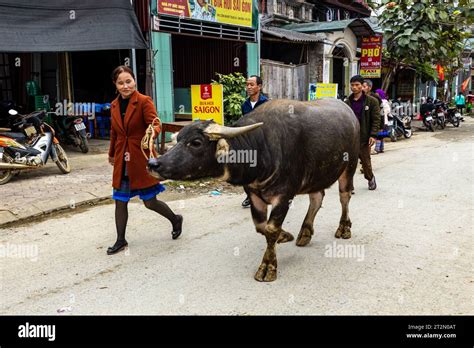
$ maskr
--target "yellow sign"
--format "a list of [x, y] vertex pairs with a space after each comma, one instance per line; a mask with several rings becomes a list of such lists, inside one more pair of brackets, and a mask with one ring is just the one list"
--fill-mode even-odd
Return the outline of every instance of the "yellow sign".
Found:
[[220, 125], [224, 124], [223, 95], [223, 86], [219, 84], [203, 84], [201, 85], [192, 85], [191, 88], [192, 110], [192, 120], [213, 120]]
[[252, 0], [157, 0], [158, 8], [159, 13], [179, 16], [183, 18], [189, 18], [236, 25], [250, 27], [252, 27], [252, 23], [253, 5]]
[[365, 69], [361, 68], [360, 71], [360, 75], [364, 77], [365, 78], [380, 78], [381, 74], [381, 69]]
[[337, 98], [337, 92], [338, 84], [328, 83], [317, 83], [316, 86], [316, 99], [327, 98]]

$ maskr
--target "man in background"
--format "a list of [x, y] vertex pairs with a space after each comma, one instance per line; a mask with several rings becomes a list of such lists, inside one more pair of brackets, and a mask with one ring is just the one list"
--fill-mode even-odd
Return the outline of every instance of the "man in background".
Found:
[[364, 176], [368, 181], [368, 186], [369, 190], [375, 190], [377, 186], [374, 174], [373, 174], [370, 155], [370, 149], [375, 143], [375, 139], [380, 127], [380, 108], [377, 99], [369, 95], [366, 95], [363, 89], [364, 78], [360, 75], [356, 75], [351, 78], [350, 82], [352, 94], [345, 101], [348, 106], [352, 109], [360, 124], [360, 150], [359, 157], [361, 161], [364, 174]]
[[[244, 117], [256, 108], [262, 104], [269, 100], [267, 97], [262, 94], [262, 88], [263, 82], [260, 76], [252, 75], [247, 79], [246, 86], [246, 90], [248, 97], [242, 105], [242, 113]], [[250, 200], [248, 195], [242, 203], [243, 208], [250, 207]]]

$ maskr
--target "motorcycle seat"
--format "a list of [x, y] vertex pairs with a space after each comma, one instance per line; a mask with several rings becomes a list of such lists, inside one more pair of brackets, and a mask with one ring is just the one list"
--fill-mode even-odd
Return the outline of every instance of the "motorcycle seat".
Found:
[[23, 142], [27, 140], [27, 138], [25, 134], [18, 132], [0, 132], [0, 135], [6, 136], [12, 138], [17, 141], [19, 142]]

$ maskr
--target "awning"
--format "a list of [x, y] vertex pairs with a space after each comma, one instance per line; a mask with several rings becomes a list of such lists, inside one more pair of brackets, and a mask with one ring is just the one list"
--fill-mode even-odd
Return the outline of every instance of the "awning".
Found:
[[325, 34], [307, 34], [296, 31], [289, 30], [276, 27], [262, 27], [261, 32], [272, 36], [284, 39], [291, 41], [304, 43], [315, 42], [322, 42], [325, 38]]
[[138, 22], [129, 0], [109, 0], [105, 1], [89, 0], [40, 0], [36, 1], [26, 0], [0, 0], [0, 52], [49, 52], [72, 51], [86, 51], [116, 49], [142, 49], [147, 48], [147, 44], [140, 30]]
[[332, 32], [343, 31], [347, 28], [351, 29], [357, 37], [368, 36], [374, 35], [376, 33], [369, 24], [365, 20], [361, 19], [350, 19], [346, 20], [323, 22], [318, 22], [295, 24], [291, 24], [283, 26], [284, 29], [296, 31], [304, 33], [319, 33]]

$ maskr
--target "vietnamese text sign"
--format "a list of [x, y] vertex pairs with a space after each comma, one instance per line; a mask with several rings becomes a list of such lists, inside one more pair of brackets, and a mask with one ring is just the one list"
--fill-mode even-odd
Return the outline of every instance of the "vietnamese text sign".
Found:
[[189, 18], [209, 21], [248, 27], [252, 27], [252, 15], [253, 7], [252, 0], [156, 0], [158, 3], [158, 13], [172, 15]]
[[325, 98], [337, 98], [337, 92], [338, 84], [330, 83], [310, 83], [309, 86], [309, 91], [308, 100], [313, 100]]
[[382, 36], [373, 36], [369, 37], [363, 37], [362, 42], [360, 64], [360, 75], [366, 78], [380, 78], [381, 76], [382, 45]]
[[200, 85], [191, 85], [192, 113], [192, 120], [213, 120], [220, 125], [224, 125], [223, 106], [223, 86], [219, 84], [204, 84]]

